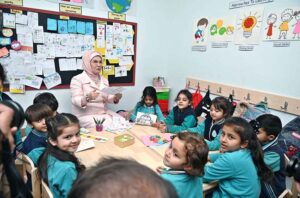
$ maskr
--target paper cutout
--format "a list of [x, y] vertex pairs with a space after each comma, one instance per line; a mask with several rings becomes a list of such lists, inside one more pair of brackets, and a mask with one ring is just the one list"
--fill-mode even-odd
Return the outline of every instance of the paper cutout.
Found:
[[47, 18], [47, 30], [52, 31], [57, 31], [57, 20], [55, 19]]
[[85, 29], [85, 34], [89, 35], [93, 35], [94, 34], [93, 23], [89, 22], [86, 22], [85, 26], [86, 24]]
[[58, 33], [63, 34], [67, 34], [68, 32], [68, 21], [64, 20], [58, 20]]
[[4, 46], [5, 45], [10, 45], [11, 43], [11, 38], [8, 38], [0, 37], [0, 45]]
[[146, 146], [159, 146], [167, 143], [171, 141], [172, 134], [162, 134], [160, 135], [149, 135], [143, 136], [141, 137], [143, 142], [145, 145]]
[[79, 21], [77, 21], [77, 33], [81, 34], [85, 34], [85, 22]]
[[76, 21], [74, 20], [68, 20], [68, 32], [71, 33], [76, 33], [77, 31], [76, 26], [77, 28], [76, 24]]
[[0, 49], [0, 57], [3, 57], [8, 55], [9, 53], [8, 49], [5, 47], [4, 47]]

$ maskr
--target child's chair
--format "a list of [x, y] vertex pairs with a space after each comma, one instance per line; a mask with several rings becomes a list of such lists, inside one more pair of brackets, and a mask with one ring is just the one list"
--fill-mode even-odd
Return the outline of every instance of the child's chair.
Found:
[[[295, 183], [293, 178], [291, 178], [292, 183], [291, 190], [287, 188], [287, 189], [284, 190], [278, 198], [290, 198], [297, 197], [297, 195], [296, 197], [297, 193], [295, 189]], [[287, 155], [285, 154], [284, 153], [285, 162], [285, 166], [287, 166], [290, 160], [289, 159]]]
[[34, 198], [40, 198], [41, 196], [41, 180], [39, 176], [38, 170], [34, 165], [34, 164], [30, 158], [25, 154], [22, 154], [23, 166], [25, 167], [23, 168], [24, 172], [23, 175], [26, 176], [26, 172], [27, 172], [31, 175], [32, 189], [32, 194]]
[[53, 195], [47, 184], [42, 180], [42, 198], [53, 198]]

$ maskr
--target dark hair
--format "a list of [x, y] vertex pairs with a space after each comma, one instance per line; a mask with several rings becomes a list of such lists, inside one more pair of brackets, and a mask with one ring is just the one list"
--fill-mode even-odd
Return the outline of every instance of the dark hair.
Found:
[[267, 135], [274, 135], [276, 138], [282, 129], [282, 123], [279, 117], [276, 116], [271, 114], [263, 114], [256, 118], [256, 120], [249, 121], [252, 126], [255, 132], [258, 132], [258, 129], [261, 128], [265, 131]]
[[25, 112], [25, 117], [26, 121], [30, 124], [33, 122], [41, 120], [41, 119], [51, 117], [53, 114], [53, 112], [49, 106], [45, 104], [33, 104], [28, 107]]
[[[69, 161], [74, 163], [77, 171], [80, 173], [85, 169], [84, 165], [80, 164], [79, 160], [73, 155], [68, 152], [61, 150], [56, 146], [54, 146], [48, 141], [46, 149], [39, 159], [38, 162], [38, 166], [39, 172], [44, 181], [48, 184], [48, 156], [51, 155], [61, 161]], [[46, 121], [47, 128], [48, 132], [48, 138], [55, 141], [55, 139], [56, 141], [58, 136], [60, 136], [65, 128], [71, 125], [78, 125], [78, 128], [80, 128], [79, 121], [77, 117], [71, 114], [67, 113], [60, 113], [62, 114], [57, 114], [55, 117], [49, 118]]]
[[45, 92], [41, 93], [37, 95], [36, 96], [33, 101], [33, 104], [45, 104], [49, 106], [52, 110], [53, 112], [57, 111], [58, 107], [58, 102], [56, 98], [52, 93], [48, 92]]
[[68, 196], [70, 198], [94, 198], [108, 197], [121, 198], [125, 197], [136, 198], [150, 198], [154, 197], [163, 198], [174, 198], [178, 197], [174, 188], [170, 183], [162, 179], [162, 178], [149, 168], [135, 161], [127, 159], [119, 159], [111, 157], [109, 158], [104, 158], [95, 166], [87, 170], [75, 181], [71, 190]]
[[6, 79], [6, 75], [3, 67], [1, 63], [0, 64], [0, 80], [4, 82]]
[[148, 86], [144, 88], [142, 98], [141, 96], [141, 101], [139, 102], [141, 106], [145, 104], [145, 98], [148, 96], [152, 98], [153, 100], [153, 105], [159, 104], [158, 103], [158, 102], [155, 88], [151, 86]]
[[188, 99], [191, 104], [192, 102], [192, 95], [190, 91], [186, 89], [182, 89], [184, 90], [180, 90], [176, 97], [175, 101], [177, 101], [179, 97], [180, 93], [181, 94], [185, 95]]
[[211, 107], [212, 105], [218, 110], [222, 110], [223, 112], [224, 118], [226, 118], [230, 117], [231, 111], [232, 106], [231, 105], [229, 101], [229, 100], [224, 97], [220, 96], [221, 97], [217, 97], [212, 100], [212, 102]]
[[208, 19], [204, 18], [202, 18], [198, 21], [197, 26], [203, 25], [207, 26], [208, 24]]
[[185, 142], [185, 148], [187, 151], [186, 157], [188, 162], [188, 165], [192, 167], [191, 171], [190, 169], [185, 171], [190, 175], [201, 176], [203, 176], [204, 172], [204, 167], [207, 162], [208, 154], [209, 150], [207, 144], [204, 139], [204, 138], [199, 135], [195, 133], [187, 132], [180, 132], [179, 134], [178, 132], [174, 138], [177, 137], [181, 140]]
[[240, 136], [241, 140], [241, 144], [247, 143], [247, 147], [246, 147], [250, 152], [254, 163], [257, 169], [258, 175], [264, 181], [269, 181], [273, 178], [273, 173], [269, 167], [265, 164], [263, 157], [263, 152], [260, 144], [257, 138], [256, 134], [251, 126], [245, 119], [238, 117], [231, 117], [227, 119], [226, 119], [223, 126], [225, 126], [232, 127], [234, 131], [235, 132]]

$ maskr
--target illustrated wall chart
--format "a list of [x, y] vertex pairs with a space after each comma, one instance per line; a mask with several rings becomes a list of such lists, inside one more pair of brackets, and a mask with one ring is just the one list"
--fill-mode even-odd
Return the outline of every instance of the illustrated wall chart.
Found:
[[216, 17], [199, 16], [194, 22], [193, 30], [194, 34], [192, 38], [193, 47], [198, 46], [206, 46], [210, 43], [219, 42], [233, 43], [237, 45], [257, 45], [262, 41], [276, 41], [280, 42], [288, 41], [286, 42], [300, 41], [300, 7], [287, 7], [280, 9], [266, 11], [264, 7], [258, 6], [259, 7], [246, 8], [236, 11], [236, 15]]

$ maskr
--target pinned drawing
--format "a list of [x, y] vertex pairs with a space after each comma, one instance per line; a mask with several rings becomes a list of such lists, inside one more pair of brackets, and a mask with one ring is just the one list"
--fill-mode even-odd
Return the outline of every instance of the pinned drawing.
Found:
[[263, 30], [264, 30], [262, 39], [265, 41], [299, 41], [300, 39], [300, 7], [289, 7], [287, 8], [283, 8], [278, 10], [274, 10], [270, 12], [265, 14], [263, 25], [264, 25]]
[[300, 9], [298, 9], [298, 10], [294, 12], [294, 16], [296, 23], [292, 25], [294, 27], [293, 34], [294, 34], [293, 39], [300, 39]]
[[236, 40], [236, 44], [258, 44], [260, 37], [260, 33], [261, 29], [263, 12], [263, 8], [255, 8], [257, 9], [252, 8], [254, 9], [245, 10], [241, 12], [238, 18], [237, 25]]
[[195, 29], [193, 44], [196, 45], [206, 45], [208, 33], [208, 28], [209, 22], [207, 18], [205, 17], [196, 20], [196, 31]]
[[269, 14], [269, 15], [267, 19], [267, 22], [268, 26], [264, 29], [267, 29], [266, 38], [267, 39], [271, 39], [273, 35], [273, 28], [274, 28], [278, 27], [274, 25], [277, 20], [277, 15], [273, 13]]
[[213, 19], [210, 20], [210, 24], [211, 24], [209, 29], [210, 33], [210, 40], [216, 42], [229, 42], [234, 40], [235, 25], [236, 17], [232, 16], [234, 17], [225, 17]]
[[281, 15], [281, 21], [282, 21], [279, 27], [280, 31], [278, 39], [282, 39], [286, 40], [287, 39], [287, 35], [289, 28], [289, 22], [292, 20], [293, 16], [293, 10], [289, 8], [288, 8], [284, 10]]

